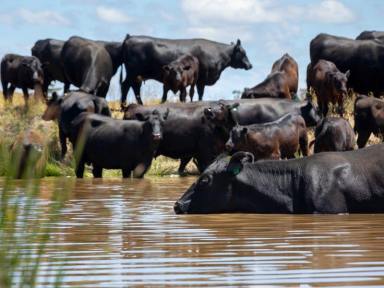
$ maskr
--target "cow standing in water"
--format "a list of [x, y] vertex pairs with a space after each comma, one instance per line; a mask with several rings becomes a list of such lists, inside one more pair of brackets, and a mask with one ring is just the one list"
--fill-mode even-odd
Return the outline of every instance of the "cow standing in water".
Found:
[[347, 88], [347, 83], [350, 72], [348, 71], [345, 73], [340, 72], [334, 63], [324, 60], [320, 60], [314, 64], [310, 63], [307, 68], [307, 90], [311, 87], [313, 88], [316, 94], [320, 111], [321, 111], [324, 117], [327, 116], [329, 103], [338, 104], [338, 112], [342, 118], [344, 111], [343, 105], [348, 93]]
[[165, 39], [143, 36], [133, 36], [127, 35], [123, 43], [123, 60], [126, 70], [127, 75], [125, 80], [121, 82], [121, 92], [122, 94], [121, 103], [124, 107], [129, 90], [132, 86], [138, 104], [142, 104], [140, 93], [141, 84], [143, 79], [153, 79], [162, 82], [163, 78], [162, 66], [167, 65], [182, 55], [186, 54], [190, 54], [198, 59], [199, 63], [199, 76], [196, 84], [199, 100], [202, 100], [204, 92], [205, 86], [210, 86], [215, 84], [220, 77], [222, 71], [229, 67], [248, 70], [252, 68], [245, 51], [241, 44], [240, 40], [233, 44], [229, 45], [203, 39], [181, 39], [175, 40]]
[[197, 58], [191, 55], [183, 55], [170, 63], [170, 64], [164, 66], [163, 69], [164, 73], [163, 84], [163, 93], [162, 102], [166, 102], [167, 98], [167, 94], [169, 90], [176, 94], [179, 90], [180, 94], [180, 101], [185, 103], [187, 94], [186, 90], [187, 86], [191, 86], [190, 87], [189, 95], [192, 103], [193, 99], [195, 86], [198, 78], [199, 70], [199, 62]]

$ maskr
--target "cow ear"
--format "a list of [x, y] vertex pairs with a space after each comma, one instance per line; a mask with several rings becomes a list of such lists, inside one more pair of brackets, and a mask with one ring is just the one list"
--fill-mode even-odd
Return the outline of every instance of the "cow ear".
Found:
[[235, 176], [239, 174], [242, 170], [244, 166], [245, 163], [253, 163], [254, 161], [254, 157], [252, 153], [246, 152], [236, 152], [231, 158], [228, 165], [226, 170], [232, 175]]
[[345, 75], [348, 79], [350, 75], [350, 70], [347, 70], [345, 74]]
[[237, 39], [236, 46], [239, 46], [237, 47], [241, 46], [241, 42], [240, 39]]
[[191, 65], [186, 65], [182, 68], [185, 70], [189, 70], [191, 67]]

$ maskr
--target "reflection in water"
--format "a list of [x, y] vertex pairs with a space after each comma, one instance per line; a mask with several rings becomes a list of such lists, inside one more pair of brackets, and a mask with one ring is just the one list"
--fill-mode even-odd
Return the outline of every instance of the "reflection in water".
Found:
[[[273, 215], [241, 214], [197, 215], [174, 215], [173, 210], [174, 202], [194, 180], [193, 178], [164, 178], [142, 180], [98, 179], [73, 180], [74, 191], [61, 213], [59, 224], [54, 227], [54, 239], [48, 245], [46, 259], [51, 259], [40, 279], [41, 287], [57, 269], [63, 269], [63, 286], [82, 287], [118, 287], [132, 285], [159, 285], [220, 286], [258, 285], [297, 286], [302, 283], [311, 286], [342, 286], [384, 285], [384, 215]], [[43, 206], [53, 185], [57, 186], [63, 179], [43, 180], [43, 192], [40, 200]]]

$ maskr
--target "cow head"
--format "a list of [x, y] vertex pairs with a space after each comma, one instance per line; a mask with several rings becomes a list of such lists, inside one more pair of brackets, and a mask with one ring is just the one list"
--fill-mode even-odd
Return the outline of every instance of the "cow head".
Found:
[[249, 60], [244, 49], [241, 45], [241, 41], [238, 39], [236, 44], [233, 45], [233, 49], [231, 57], [230, 66], [236, 69], [243, 69], [248, 70], [252, 68], [252, 65]]
[[216, 213], [234, 211], [236, 210], [236, 192], [233, 186], [241, 180], [243, 169], [249, 163], [254, 163], [254, 157], [251, 153], [245, 152], [238, 152], [230, 158], [226, 156], [219, 156], [201, 175], [198, 179], [184, 194], [174, 205], [174, 210], [176, 214], [195, 213]]
[[168, 85], [177, 87], [178, 85], [182, 80], [183, 73], [191, 68], [191, 66], [189, 65], [182, 65], [170, 64], [168, 65], [164, 65], [163, 68], [164, 78], [166, 82], [167, 80]]
[[238, 106], [239, 106], [239, 103], [230, 104], [226, 104], [222, 102], [217, 103], [219, 104], [204, 109], [204, 114], [207, 119], [212, 123], [217, 126], [232, 129], [232, 128], [237, 122], [235, 114]]
[[53, 92], [51, 99], [48, 100], [46, 109], [43, 114], [42, 119], [46, 121], [48, 121], [58, 119], [61, 109], [62, 97], [58, 97], [57, 93], [55, 92]]
[[135, 117], [140, 121], [145, 121], [144, 127], [144, 131], [145, 135], [150, 136], [154, 142], [159, 142], [162, 138], [162, 128], [164, 124], [164, 122], [167, 118], [169, 113], [169, 109], [167, 109], [165, 113], [161, 113], [157, 110], [156, 109], [152, 111], [152, 113], [147, 116], [143, 116], [143, 114], [139, 113]]
[[246, 143], [247, 139], [248, 128], [246, 127], [237, 125], [231, 130], [229, 138], [225, 145], [227, 151], [230, 152], [242, 150], [241, 147], [242, 147], [241, 143]]
[[334, 93], [339, 96], [346, 97], [347, 93], [348, 93], [347, 86], [348, 79], [350, 75], [349, 69], [346, 73], [338, 72], [327, 73], [327, 81], [332, 88]]

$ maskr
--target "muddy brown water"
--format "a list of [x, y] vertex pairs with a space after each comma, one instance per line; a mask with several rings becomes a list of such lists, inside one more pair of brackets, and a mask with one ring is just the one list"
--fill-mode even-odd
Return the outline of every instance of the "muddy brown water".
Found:
[[43, 262], [39, 287], [47, 285], [45, 276], [62, 269], [62, 285], [66, 287], [195, 286], [265, 286], [294, 287], [341, 286], [352, 287], [371, 286], [384, 287], [384, 214], [360, 215], [271, 215], [249, 214], [187, 215], [174, 215], [173, 204], [195, 179], [174, 177], [137, 180], [106, 179], [102, 180], [46, 179], [41, 182], [42, 195], [37, 200], [44, 204], [49, 197], [52, 187], [59, 187], [65, 182], [72, 182], [73, 191], [60, 212], [59, 223], [52, 228], [53, 240], [47, 246]]

